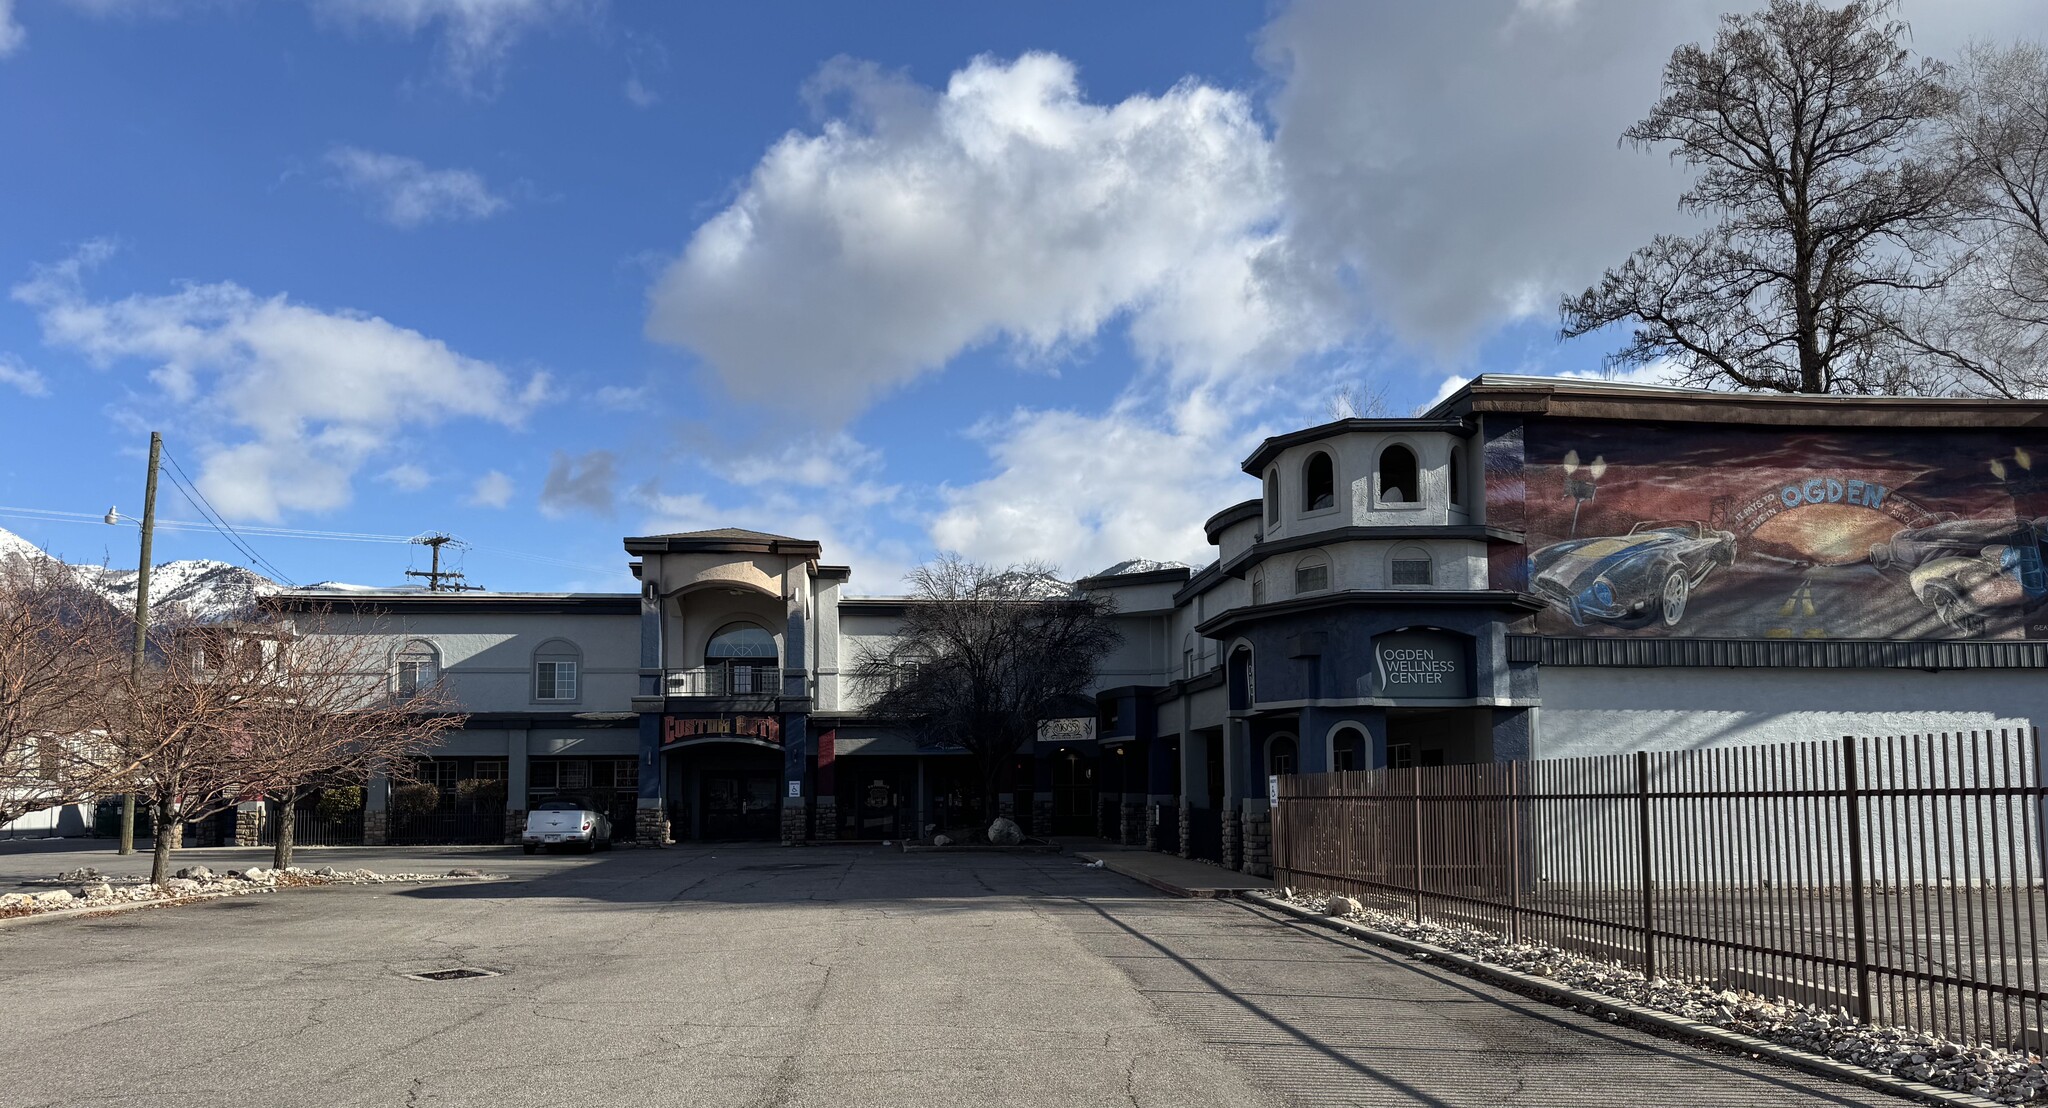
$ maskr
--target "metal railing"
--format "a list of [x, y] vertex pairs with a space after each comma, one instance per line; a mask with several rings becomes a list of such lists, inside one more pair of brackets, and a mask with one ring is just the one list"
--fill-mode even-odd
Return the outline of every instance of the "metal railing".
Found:
[[[672, 697], [771, 697], [783, 695], [785, 670], [775, 666], [730, 663], [688, 669], [667, 671], [665, 677], [665, 694]], [[786, 671], [799, 674], [803, 671]]]
[[1357, 895], [1369, 906], [1486, 928], [1518, 941], [1544, 943], [1663, 975], [1698, 979], [1962, 1040], [2042, 1050], [2048, 1039], [2048, 986], [2043, 980], [2045, 801], [2036, 729], [1920, 735], [1529, 762], [1281, 777], [1273, 827], [1276, 883]]

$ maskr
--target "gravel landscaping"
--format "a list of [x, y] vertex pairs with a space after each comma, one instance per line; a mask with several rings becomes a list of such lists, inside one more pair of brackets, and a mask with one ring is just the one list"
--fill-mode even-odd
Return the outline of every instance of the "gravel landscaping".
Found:
[[25, 883], [52, 886], [47, 892], [0, 894], [0, 920], [61, 911], [114, 907], [153, 902], [174, 902], [190, 898], [242, 895], [296, 887], [428, 882], [449, 879], [484, 879], [489, 876], [476, 869], [457, 868], [442, 874], [416, 873], [380, 873], [367, 869], [339, 870], [333, 867], [275, 869], [259, 866], [216, 873], [206, 866], [183, 867], [161, 887], [143, 879], [106, 876], [88, 867]]
[[2036, 1053], [1960, 1043], [1900, 1028], [1859, 1024], [1845, 1008], [1825, 1009], [1718, 987], [1704, 980], [1646, 976], [1633, 969], [1543, 945], [1511, 942], [1498, 934], [1465, 924], [1413, 920], [1405, 915], [1365, 907], [1353, 898], [1286, 889], [1276, 891], [1291, 904], [1525, 974], [1547, 978], [1574, 989], [1599, 994], [1864, 1067], [1874, 1071], [2011, 1104], [2048, 1103], [2048, 1064]]

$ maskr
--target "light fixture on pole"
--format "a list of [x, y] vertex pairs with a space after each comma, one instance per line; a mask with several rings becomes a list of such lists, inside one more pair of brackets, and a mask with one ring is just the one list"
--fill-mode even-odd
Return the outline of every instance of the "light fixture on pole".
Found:
[[1596, 482], [1606, 473], [1607, 465], [1603, 456], [1596, 456], [1592, 462], [1584, 467], [1585, 477], [1577, 476], [1581, 463], [1577, 450], [1567, 451], [1560, 464], [1565, 476], [1565, 494], [1575, 500], [1570, 537], [1576, 537], [1576, 527], [1580, 511], [1585, 503], [1594, 499], [1597, 491]]

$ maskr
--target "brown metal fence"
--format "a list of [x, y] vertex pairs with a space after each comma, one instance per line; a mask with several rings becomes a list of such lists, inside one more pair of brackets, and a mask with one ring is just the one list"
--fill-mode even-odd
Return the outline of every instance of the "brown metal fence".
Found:
[[1281, 777], [1273, 830], [1277, 882], [1358, 896], [1371, 907], [1484, 927], [1518, 941], [1544, 943], [1664, 975], [1695, 978], [1961, 1040], [2044, 1050], [2048, 1039], [2048, 992], [2038, 945], [2048, 918], [2044, 890], [2044, 797], [2038, 729], [1920, 735], [1541, 761]]

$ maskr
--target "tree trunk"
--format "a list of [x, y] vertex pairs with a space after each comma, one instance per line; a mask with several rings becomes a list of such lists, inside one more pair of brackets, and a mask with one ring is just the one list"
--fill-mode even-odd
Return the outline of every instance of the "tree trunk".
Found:
[[156, 825], [154, 831], [154, 839], [151, 882], [160, 887], [168, 880], [172, 838], [178, 825], [177, 802], [166, 797], [158, 796], [156, 804]]
[[294, 844], [295, 816], [300, 790], [295, 787], [286, 790], [279, 803], [280, 809], [274, 831], [273, 868], [282, 871], [291, 868]]

